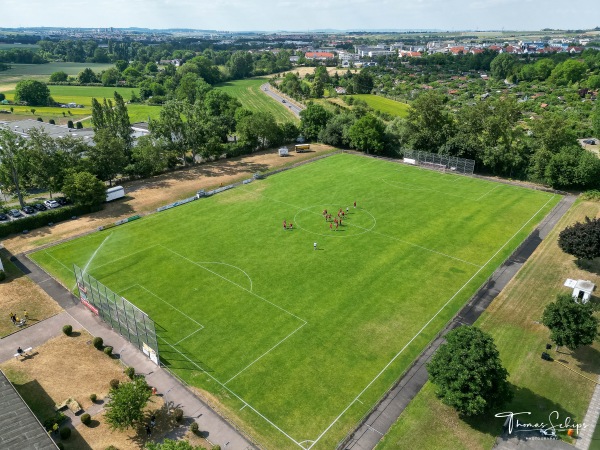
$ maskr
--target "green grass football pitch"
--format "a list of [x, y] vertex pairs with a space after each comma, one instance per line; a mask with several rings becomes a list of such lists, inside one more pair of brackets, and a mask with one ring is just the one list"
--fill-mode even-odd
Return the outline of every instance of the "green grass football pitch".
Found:
[[[30, 257], [70, 287], [74, 286], [72, 264], [87, 268], [88, 273], [144, 310], [156, 321], [162, 362], [185, 381], [212, 394], [269, 448], [333, 448], [386, 391], [439, 331], [495, 269], [560, 199], [558, 195], [452, 174], [445, 174], [355, 155], [339, 154], [116, 228], [99, 232], [34, 253]], [[348, 206], [350, 211], [339, 230], [330, 230], [321, 212], [335, 212]], [[293, 223], [293, 230], [283, 230], [283, 219]]]

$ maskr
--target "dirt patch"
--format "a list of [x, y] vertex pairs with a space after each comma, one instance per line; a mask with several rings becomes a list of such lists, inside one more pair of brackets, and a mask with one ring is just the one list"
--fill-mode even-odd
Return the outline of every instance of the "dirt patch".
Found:
[[126, 194], [125, 198], [106, 205], [102, 211], [73, 220], [60, 223], [53, 226], [40, 228], [25, 235], [16, 235], [5, 240], [3, 244], [11, 253], [16, 254], [34, 249], [47, 244], [96, 230], [100, 226], [137, 214], [145, 214], [153, 211], [158, 207], [194, 195], [200, 189], [208, 189], [222, 185], [226, 185], [250, 177], [255, 173], [310, 159], [333, 150], [329, 145], [311, 144], [311, 152], [299, 154], [292, 152], [285, 158], [279, 157], [277, 151], [270, 150], [243, 157], [224, 160], [195, 166], [146, 179], [123, 183]]
[[[33, 403], [37, 406], [31, 408], [42, 420], [53, 415], [53, 405], [62, 402], [68, 398], [74, 398], [84, 410], [93, 405], [89, 397], [94, 392], [97, 396], [98, 400], [102, 400], [109, 391], [109, 381], [114, 378], [124, 381], [127, 379], [120, 363], [94, 348], [91, 344], [92, 336], [84, 331], [79, 330], [69, 337], [64, 335], [53, 339], [34, 349], [31, 356], [17, 360], [13, 359], [2, 364], [0, 368], [8, 374], [10, 379], [18, 385], [25, 386], [35, 383], [39, 390], [47, 397], [47, 401], [40, 403], [38, 399]], [[20, 391], [26, 400], [36, 393]]]
[[5, 252], [0, 252], [8, 277], [4, 281], [0, 282], [0, 307], [4, 313], [0, 317], [0, 337], [13, 333], [25, 327], [18, 327], [13, 324], [9, 316], [13, 312], [20, 320], [26, 310], [29, 318], [25, 326], [29, 326], [54, 315], [61, 311], [61, 307], [38, 286], [20, 272], [13, 264], [9, 262]]

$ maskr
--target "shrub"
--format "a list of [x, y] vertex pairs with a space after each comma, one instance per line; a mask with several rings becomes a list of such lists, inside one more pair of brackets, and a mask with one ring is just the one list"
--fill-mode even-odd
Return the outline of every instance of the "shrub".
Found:
[[221, 446], [219, 445], [214, 445], [211, 450], [221, 450]]
[[6, 273], [2, 270], [0, 270], [0, 281], [2, 281], [6, 279]]
[[199, 426], [197, 422], [194, 422], [190, 425], [190, 429], [193, 433], [197, 433], [199, 429]]
[[42, 117], [38, 117], [37, 120], [39, 122], [43, 122], [43, 121]]
[[74, 127], [73, 121], [71, 120], [69, 120], [67, 124], [67, 126], [69, 129], [73, 129]]
[[118, 379], [112, 379], [109, 384], [110, 384], [111, 388], [116, 389], [118, 389], [120, 383]]
[[111, 445], [105, 448], [107, 449], [104, 450], [119, 450], [116, 446], [112, 445]]
[[600, 201], [600, 191], [598, 190], [591, 190], [584, 192], [581, 196], [581, 198], [585, 200], [596, 201]]
[[62, 330], [65, 335], [70, 336], [72, 332], [72, 326], [68, 324], [64, 326], [63, 326]]
[[46, 419], [43, 424], [45, 428], [45, 429], [49, 431], [53, 429], [54, 424], [59, 424], [66, 420], [66, 415], [60, 412], [53, 416]]
[[50, 119], [49, 122], [49, 124], [55, 125], [55, 120], [54, 119]]
[[103, 345], [103, 339], [100, 337], [95, 337], [93, 340], [93, 346], [97, 349], [99, 350], [102, 349]]
[[126, 367], [124, 371], [127, 376], [131, 379], [133, 379], [135, 375], [135, 368], [133, 367]]
[[60, 429], [59, 434], [62, 440], [67, 440], [71, 435], [71, 429], [68, 427], [64, 427]]
[[92, 402], [95, 403], [97, 399], [97, 395], [95, 394], [91, 394], [90, 397], [89, 397]]
[[113, 347], [111, 346], [106, 346], [103, 351], [106, 355], [110, 356], [112, 355]]
[[181, 422], [183, 418], [183, 410], [179, 408], [176, 408], [174, 411], [174, 417], [177, 422]]
[[65, 448], [63, 443], [61, 442], [57, 442], [56, 444], [59, 450], [64, 450]]
[[83, 129], [83, 124], [81, 122], [77, 122], [76, 124], [76, 128], [79, 129]]
[[51, 223], [55, 223], [69, 219], [74, 215], [79, 216], [93, 212], [98, 211], [103, 208], [99, 205], [93, 207], [81, 205], [82, 206], [68, 206], [41, 212], [31, 216], [24, 217], [18, 220], [0, 223], [0, 239], [8, 236], [14, 233], [19, 233], [25, 230], [31, 230], [45, 226]]
[[83, 424], [85, 425], [89, 425], [91, 422], [91, 418], [90, 414], [86, 413], [82, 414], [80, 419]]

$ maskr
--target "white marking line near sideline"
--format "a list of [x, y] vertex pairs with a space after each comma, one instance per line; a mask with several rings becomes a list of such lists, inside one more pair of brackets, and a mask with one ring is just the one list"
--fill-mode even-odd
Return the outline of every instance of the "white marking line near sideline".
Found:
[[44, 253], [48, 256], [54, 260], [67, 270], [72, 273], [73, 271], [73, 269], [69, 269], [66, 265], [45, 250], [44, 249]]
[[224, 388], [226, 390], [268, 423], [301, 448], [305, 448], [289, 435], [271, 421], [233, 391], [226, 386], [188, 357], [163, 338], [159, 336], [157, 337], [165, 342], [170, 347], [202, 372]]
[[289, 334], [284, 338], [268, 350], [253, 361], [224, 383], [225, 384], [227, 384], [251, 366], [257, 362], [277, 347], [298, 331], [307, 324], [305, 323], [299, 327]]
[[502, 185], [498, 185], [494, 187], [487, 192], [482, 195], [476, 199], [475, 200], [475, 201], [479, 201], [480, 200], [489, 194], [496, 189]]
[[234, 285], [254, 296], [259, 299], [271, 305], [306, 324], [308, 322], [280, 306], [270, 301], [246, 288], [209, 269], [196, 262], [165, 246], [161, 244], [158, 244], [162, 247], [168, 251], [193, 264], [213, 274]]
[[[347, 223], [347, 226], [351, 226], [365, 230], [365, 232], [368, 231], [403, 243], [412, 246], [455, 260], [477, 267], [482, 267], [482, 266], [444, 253], [406, 241], [398, 238], [374, 231], [371, 229], [367, 229], [351, 223]], [[306, 211], [318, 215], [321, 213], [316, 212], [311, 209], [307, 208], [302, 208], [298, 206], [292, 204], [268, 197], [263, 194], [256, 194], [261, 196], [270, 200], [284, 204], [298, 209], [301, 211]], [[372, 214], [370, 215], [376, 220]]]
[[105, 266], [114, 264], [117, 261], [130, 257], [134, 255], [148, 250], [154, 247], [161, 245], [162, 244], [155, 244], [153, 245], [152, 245], [136, 251], [130, 254], [111, 260], [111, 261], [101, 265], [95, 267], [95, 271]]
[[486, 266], [534, 219], [537, 214], [539, 214], [554, 197], [556, 195], [552, 195], [544, 205], [525, 222], [520, 229], [515, 232], [489, 259], [486, 263], [477, 270], [474, 275], [461, 286], [450, 298], [425, 324], [409, 341], [384, 367], [367, 385], [355, 398], [317, 438], [308, 450], [320, 440], [337, 422], [348, 410], [387, 369], [424, 330], [445, 308]]

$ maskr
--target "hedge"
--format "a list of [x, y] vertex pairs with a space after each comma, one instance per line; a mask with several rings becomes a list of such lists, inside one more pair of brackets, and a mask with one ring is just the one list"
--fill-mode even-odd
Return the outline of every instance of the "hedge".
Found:
[[102, 210], [102, 206], [97, 205], [95, 206], [65, 206], [55, 209], [39, 212], [34, 215], [25, 217], [5, 223], [0, 224], [0, 238], [4, 238], [12, 234], [21, 232], [25, 230], [31, 230], [45, 226], [50, 223], [54, 223], [70, 219], [74, 216], [78, 216]]

